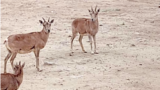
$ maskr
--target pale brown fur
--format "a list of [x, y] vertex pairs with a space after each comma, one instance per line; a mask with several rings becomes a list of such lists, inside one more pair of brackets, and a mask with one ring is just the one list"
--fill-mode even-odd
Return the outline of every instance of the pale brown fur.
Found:
[[1, 76], [1, 90], [18, 90], [18, 89], [20, 86], [23, 80], [23, 68], [25, 64], [25, 62], [22, 66], [21, 63], [18, 64], [20, 65], [15, 65], [14, 69], [14, 73], [16, 74], [6, 73], [2, 73]]
[[[86, 52], [83, 47], [82, 40], [82, 39], [84, 35], [88, 35], [89, 37], [91, 48], [92, 53], [98, 54], [96, 51], [96, 35], [98, 31], [99, 22], [98, 21], [98, 13], [100, 10], [101, 9], [96, 10], [97, 6], [96, 7], [94, 11], [91, 7], [91, 10], [89, 10], [90, 16], [91, 14], [91, 19], [85, 18], [81, 18], [75, 19], [72, 23], [72, 30], [71, 45], [71, 54], [69, 55], [72, 55], [73, 51], [73, 41], [77, 34], [78, 33], [80, 34], [79, 41], [83, 52], [86, 53]], [[94, 53], [92, 50], [92, 38], [93, 36], [94, 46]]]
[[6, 65], [9, 58], [11, 57], [10, 61], [11, 63], [12, 69], [13, 67], [13, 62], [17, 54], [18, 53], [23, 54], [27, 53], [34, 52], [36, 59], [36, 67], [38, 71], [42, 71], [39, 68], [39, 54], [41, 49], [43, 49], [46, 44], [47, 40], [48, 40], [49, 34], [51, 27], [51, 22], [52, 24], [54, 20], [49, 21], [49, 19], [47, 23], [43, 17], [44, 22], [40, 20], [39, 21], [43, 26], [43, 28], [41, 32], [33, 32], [25, 34], [21, 34], [11, 35], [7, 38], [8, 39], [4, 41], [4, 43], [9, 53], [8, 54], [5, 59], [4, 66], [4, 73], [6, 73]]

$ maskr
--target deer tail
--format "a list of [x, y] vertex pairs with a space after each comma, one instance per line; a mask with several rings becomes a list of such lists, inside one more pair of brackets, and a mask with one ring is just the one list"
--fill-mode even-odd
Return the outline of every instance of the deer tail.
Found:
[[9, 39], [6, 39], [3, 44], [5, 44], [8, 40]]

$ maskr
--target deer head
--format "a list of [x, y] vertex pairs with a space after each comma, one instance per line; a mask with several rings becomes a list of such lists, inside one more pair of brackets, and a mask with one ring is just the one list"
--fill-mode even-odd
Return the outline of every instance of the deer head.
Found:
[[97, 11], [97, 7], [96, 5], [95, 9], [94, 11], [92, 7], [91, 6], [91, 10], [88, 10], [90, 14], [92, 22], [93, 21], [94, 21], [98, 19], [98, 14], [100, 10], [99, 8]]
[[51, 28], [51, 24], [55, 21], [54, 20], [53, 18], [50, 22], [49, 18], [47, 22], [44, 18], [42, 18], [43, 20], [44, 21], [40, 20], [38, 21], [43, 25], [43, 29], [46, 33], [50, 33]]
[[19, 66], [17, 63], [14, 67], [14, 71], [15, 75], [19, 74], [21, 72], [25, 65], [25, 64], [24, 62], [21, 66], [21, 62], [19, 62]]

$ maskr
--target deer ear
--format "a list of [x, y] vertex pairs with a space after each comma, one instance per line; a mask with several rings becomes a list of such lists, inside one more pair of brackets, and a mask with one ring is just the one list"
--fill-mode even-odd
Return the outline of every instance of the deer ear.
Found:
[[88, 10], [91, 16], [92, 12], [92, 11], [88, 9]]
[[49, 22], [52, 23], [54, 22], [54, 19], [53, 19]]
[[39, 20], [40, 24], [43, 24], [43, 21]]
[[89, 13], [90, 12], [92, 11], [88, 9]]
[[100, 12], [100, 9], [98, 9], [97, 12]]
[[23, 63], [22, 67], [26, 66], [25, 65], [25, 63]]

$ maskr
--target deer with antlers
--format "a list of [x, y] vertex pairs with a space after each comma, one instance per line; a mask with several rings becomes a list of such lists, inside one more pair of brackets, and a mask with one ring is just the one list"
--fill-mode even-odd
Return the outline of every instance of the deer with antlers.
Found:
[[40, 50], [44, 48], [48, 39], [51, 28], [51, 24], [55, 21], [54, 20], [53, 18], [50, 22], [49, 18], [47, 22], [44, 18], [42, 18], [43, 20], [44, 21], [40, 20], [39, 21], [41, 25], [42, 23], [43, 27], [42, 31], [38, 32], [33, 32], [25, 34], [21, 34], [11, 35], [4, 41], [4, 43], [8, 51], [8, 55], [5, 57], [4, 64], [4, 73], [6, 73], [6, 65], [9, 58], [11, 57], [10, 62], [11, 62], [12, 70], [13, 68], [13, 62], [17, 54], [18, 53], [23, 54], [27, 53], [34, 52], [36, 59], [36, 67], [38, 71], [43, 71], [39, 69], [39, 56]]
[[21, 66], [21, 62], [19, 62], [19, 66], [17, 63], [14, 67], [14, 74], [6, 73], [1, 74], [1, 90], [18, 90], [18, 89], [20, 86], [23, 80], [23, 69], [25, 65], [25, 64], [24, 62]]
[[[88, 35], [90, 42], [91, 49], [91, 53], [99, 54], [96, 52], [96, 35], [98, 31], [99, 25], [98, 18], [98, 14], [100, 10], [99, 8], [97, 11], [97, 7], [96, 5], [95, 9], [94, 11], [92, 7], [91, 6], [91, 10], [88, 10], [90, 14], [91, 18], [92, 19], [84, 18], [79, 18], [75, 19], [72, 23], [72, 30], [71, 45], [71, 53], [70, 55], [74, 54], [73, 53], [73, 41], [77, 34], [78, 33], [80, 34], [79, 38], [79, 42], [81, 46], [83, 52], [86, 53], [88, 53], [84, 50], [82, 42], [82, 39], [84, 35]], [[92, 49], [92, 39], [93, 37], [94, 45], [94, 52]]]

